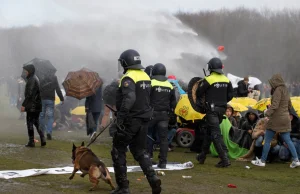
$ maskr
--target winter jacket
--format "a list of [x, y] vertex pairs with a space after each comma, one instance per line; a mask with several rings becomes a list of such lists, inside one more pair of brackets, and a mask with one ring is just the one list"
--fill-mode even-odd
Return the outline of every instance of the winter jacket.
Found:
[[250, 85], [246, 85], [244, 81], [242, 80], [238, 82], [237, 95], [237, 97], [247, 97], [248, 95], [248, 86]]
[[270, 84], [274, 92], [271, 98], [271, 105], [265, 114], [265, 116], [270, 118], [267, 124], [267, 128], [276, 132], [290, 132], [291, 130], [291, 123], [289, 117], [289, 109], [292, 109], [290, 97], [288, 89], [285, 85], [284, 81], [280, 74], [276, 74], [272, 76], [272, 77], [269, 81]]
[[59, 86], [58, 81], [56, 76], [52, 76], [42, 80], [44, 81], [40, 83], [41, 92], [41, 96], [42, 100], [50, 100], [54, 101], [55, 99], [55, 92], [57, 93], [58, 97], [59, 97], [61, 102], [64, 101], [64, 98]]
[[[259, 116], [257, 110], [251, 109], [249, 109], [246, 114], [245, 116], [245, 120], [244, 123], [243, 123], [241, 128], [243, 129], [241, 130], [247, 130], [245, 131], [252, 130], [255, 128], [255, 127], [259, 119]], [[249, 115], [250, 113], [254, 114], [256, 117], [254, 121], [250, 121], [249, 119]]]
[[100, 87], [96, 90], [96, 94], [93, 95], [86, 98], [85, 105], [86, 112], [98, 113], [102, 112], [102, 87]]
[[23, 107], [25, 107], [25, 111], [28, 112], [41, 112], [42, 106], [40, 94], [39, 82], [38, 78], [34, 75], [35, 71], [35, 67], [32, 65], [26, 65], [28, 66], [24, 66], [23, 69], [27, 70], [29, 73], [27, 77], [27, 82], [25, 88], [25, 98], [22, 104]]
[[103, 92], [103, 98], [104, 104], [110, 105], [111, 106], [115, 106], [116, 104], [116, 92], [118, 88], [119, 84], [117, 80], [114, 80], [112, 83], [106, 86]]

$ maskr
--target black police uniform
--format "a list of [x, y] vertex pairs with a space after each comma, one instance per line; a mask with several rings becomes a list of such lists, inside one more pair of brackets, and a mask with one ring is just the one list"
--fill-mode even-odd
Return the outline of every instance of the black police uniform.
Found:
[[[158, 75], [156, 76], [152, 76], [151, 85], [152, 85], [151, 94], [151, 105], [154, 110], [153, 117], [149, 124], [148, 135], [154, 137], [154, 139], [157, 134], [160, 141], [160, 158], [159, 162], [158, 167], [162, 168], [166, 168], [168, 148], [168, 138], [167, 140], [168, 135], [169, 113], [171, 113], [175, 110], [176, 102], [175, 92], [171, 83], [167, 80], [166, 76]], [[154, 143], [152, 139], [148, 138], [148, 151], [151, 158], [153, 157], [153, 145]]]
[[[161, 190], [160, 186], [161, 182], [157, 177], [153, 168], [149, 157], [146, 151], [146, 146], [147, 130], [149, 121], [152, 116], [152, 109], [150, 106], [150, 99], [151, 81], [148, 75], [144, 71], [137, 69], [131, 69], [129, 64], [128, 68], [124, 68], [125, 75], [122, 77], [116, 96], [117, 118], [118, 131], [115, 134], [113, 140], [113, 148], [111, 153], [112, 157], [116, 180], [118, 187], [113, 193], [129, 193], [128, 186], [129, 188], [129, 182], [127, 178], [126, 153], [128, 144], [135, 160], [138, 161], [152, 188], [152, 193], [159, 194]], [[138, 55], [137, 51], [128, 50], [129, 54], [134, 54]]]
[[233, 90], [232, 85], [228, 78], [222, 73], [222, 63], [220, 68], [218, 66], [218, 71], [214, 72], [214, 71], [202, 81], [197, 91], [197, 98], [201, 99], [205, 95], [206, 107], [206, 113], [205, 120], [207, 125], [207, 129], [205, 135], [204, 141], [202, 147], [202, 151], [198, 158], [200, 163], [204, 163], [206, 156], [209, 152], [211, 142], [213, 142], [217, 152], [221, 160], [216, 166], [219, 167], [225, 167], [231, 165], [227, 155], [228, 150], [225, 144], [221, 133], [220, 124], [226, 111], [227, 104], [233, 97]]

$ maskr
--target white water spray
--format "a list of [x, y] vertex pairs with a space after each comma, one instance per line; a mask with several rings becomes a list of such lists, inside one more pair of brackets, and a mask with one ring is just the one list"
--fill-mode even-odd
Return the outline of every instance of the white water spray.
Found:
[[[226, 56], [221, 56], [214, 46], [208, 40], [184, 25], [175, 17], [172, 14], [148, 9], [139, 4], [129, 4], [122, 1], [117, 2], [113, 0], [104, 4], [95, 0], [86, 1], [82, 0], [62, 1], [45, 0], [44, 3], [51, 3], [51, 7], [56, 6], [60, 7], [54, 13], [60, 12], [61, 20], [58, 21], [58, 15], [52, 21], [50, 16], [45, 22], [51, 22], [53, 24], [31, 23], [39, 27], [34, 31], [34, 36], [30, 37], [28, 41], [27, 58], [24, 63], [32, 58], [37, 57], [46, 58], [53, 62], [57, 68], [65, 74], [69, 71], [77, 69], [86, 63], [89, 68], [97, 71], [103, 76], [111, 75], [115, 72], [117, 65], [117, 60], [121, 52], [129, 48], [135, 49], [141, 54], [142, 62], [145, 67], [159, 62], [163, 63], [167, 66], [168, 72], [187, 80], [202, 73], [202, 69], [205, 64], [189, 63], [179, 65], [175, 60], [182, 58], [182, 52], [196, 56], [207, 62], [212, 57], [219, 57], [226, 58]], [[43, 9], [48, 9], [44, 5]], [[17, 30], [24, 30], [20, 28]]]

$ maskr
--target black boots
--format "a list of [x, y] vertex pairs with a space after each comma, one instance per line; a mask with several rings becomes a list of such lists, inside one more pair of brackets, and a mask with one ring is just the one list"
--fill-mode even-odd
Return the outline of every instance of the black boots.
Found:
[[229, 159], [227, 153], [225, 153], [219, 156], [221, 160], [218, 164], [215, 165], [215, 167], [220, 168], [225, 168], [230, 166], [231, 164]]
[[47, 134], [47, 140], [52, 140], [52, 138], [51, 134]]
[[31, 140], [24, 146], [27, 147], [35, 147], [35, 144], [33, 140]]
[[166, 169], [166, 162], [159, 161], [158, 165], [156, 166], [161, 169]]
[[127, 179], [126, 181], [122, 181], [124, 182], [118, 184], [118, 186], [115, 190], [110, 193], [113, 194], [130, 194], [129, 187], [129, 182]]
[[46, 145], [46, 141], [44, 137], [42, 137], [41, 140], [41, 147], [47, 146]]
[[204, 154], [203, 152], [199, 154], [197, 154], [196, 159], [199, 163], [200, 164], [204, 164], [204, 163], [206, 159], [206, 154]]
[[151, 175], [153, 176], [147, 176], [147, 179], [152, 189], [152, 194], [160, 194], [162, 189], [161, 188], [161, 180], [155, 175]]

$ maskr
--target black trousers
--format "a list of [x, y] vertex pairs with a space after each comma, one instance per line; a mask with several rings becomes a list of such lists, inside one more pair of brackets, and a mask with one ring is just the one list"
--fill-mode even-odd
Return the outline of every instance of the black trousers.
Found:
[[[161, 111], [163, 112], [154, 112], [153, 115], [153, 119], [150, 121], [148, 129], [148, 135], [154, 139], [156, 139], [155, 138], [157, 134], [160, 141], [160, 162], [163, 163], [167, 163], [168, 145], [168, 131], [169, 117], [167, 112], [165, 111]], [[147, 150], [149, 154], [150, 158], [153, 158], [153, 146], [155, 142], [151, 139], [148, 136], [147, 140], [147, 145], [148, 149]]]
[[225, 108], [215, 108], [215, 111], [211, 111], [207, 113], [205, 117], [207, 126], [206, 130], [203, 131], [205, 137], [203, 141], [202, 150], [202, 154], [206, 155], [207, 154], [209, 153], [211, 143], [212, 141], [214, 145], [218, 154], [221, 159], [228, 156], [227, 155], [228, 150], [224, 142], [223, 137], [221, 133], [220, 124], [223, 120], [223, 116], [226, 110]]
[[155, 175], [155, 171], [152, 167], [152, 164], [148, 155], [146, 151], [146, 144], [148, 124], [148, 120], [146, 121], [142, 119], [138, 118], [134, 118], [129, 120], [125, 121], [124, 125], [125, 129], [123, 130], [118, 129], [114, 136], [113, 141], [113, 147], [111, 152], [115, 174], [116, 181], [119, 186], [126, 186], [128, 183], [127, 176], [126, 155], [127, 147], [129, 144], [130, 151], [135, 159], [139, 164], [147, 178]]
[[41, 141], [44, 141], [44, 135], [42, 131], [39, 126], [39, 114], [41, 113], [37, 112], [27, 112], [26, 117], [27, 127], [29, 139], [30, 142], [34, 142], [34, 126], [35, 126], [38, 133], [41, 139]]

